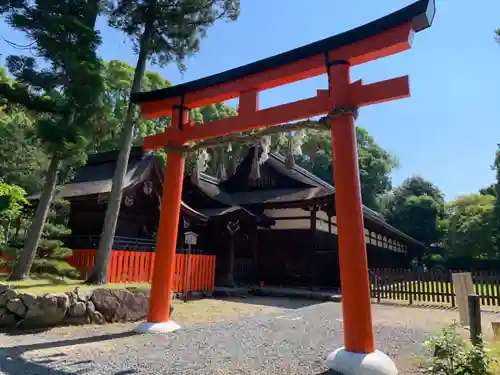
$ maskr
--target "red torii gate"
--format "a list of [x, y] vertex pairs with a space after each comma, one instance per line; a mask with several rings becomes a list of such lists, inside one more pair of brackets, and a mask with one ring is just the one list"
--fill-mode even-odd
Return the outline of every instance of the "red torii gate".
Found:
[[[141, 332], [166, 332], [179, 327], [169, 320], [171, 294], [185, 160], [180, 148], [187, 143], [268, 127], [325, 114], [332, 114], [331, 123], [336, 209], [337, 218], [345, 348], [331, 354], [329, 358], [330, 367], [351, 374], [363, 372], [374, 362], [385, 368], [385, 373], [397, 372], [392, 362], [374, 349], [370, 294], [354, 121], [353, 117], [358, 107], [408, 97], [409, 93], [408, 76], [365, 85], [360, 81], [350, 82], [350, 67], [408, 50], [414, 34], [429, 27], [434, 16], [434, 0], [420, 0], [400, 10], [370, 23], [343, 33], [296, 49], [212, 76], [160, 90], [132, 94], [132, 102], [139, 104], [143, 117], [150, 118], [172, 115], [172, 126], [163, 133], [144, 138], [144, 148], [150, 150], [167, 147], [167, 158], [162, 205], [157, 239], [156, 256], [151, 290], [148, 320], [136, 329]], [[318, 90], [315, 97], [260, 110], [258, 104], [258, 92], [319, 75], [329, 73], [329, 90]], [[197, 126], [189, 122], [189, 109], [239, 97], [239, 112], [237, 116]], [[359, 368], [353, 372], [353, 357]], [[373, 355], [379, 356], [373, 362]]]

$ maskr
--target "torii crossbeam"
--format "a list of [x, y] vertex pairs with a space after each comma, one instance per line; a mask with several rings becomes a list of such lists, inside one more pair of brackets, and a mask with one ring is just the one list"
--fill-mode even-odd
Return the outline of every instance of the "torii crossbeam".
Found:
[[[167, 331], [177, 327], [169, 318], [171, 294], [185, 160], [180, 148], [187, 143], [268, 127], [325, 114], [332, 113], [331, 123], [336, 209], [337, 218], [345, 348], [333, 352], [328, 359], [329, 366], [345, 374], [365, 374], [369, 366], [382, 366], [381, 373], [398, 373], [389, 359], [374, 349], [369, 283], [353, 112], [345, 110], [402, 98], [409, 97], [408, 76], [401, 77], [366, 85], [359, 81], [350, 83], [350, 67], [409, 50], [415, 33], [430, 27], [434, 16], [434, 0], [419, 0], [403, 9], [360, 27], [296, 49], [209, 77], [155, 91], [132, 94], [132, 101], [140, 106], [143, 117], [150, 118], [172, 115], [172, 126], [163, 133], [144, 138], [144, 148], [149, 150], [167, 148], [167, 161], [148, 318], [148, 322], [138, 327], [139, 331]], [[258, 97], [260, 91], [320, 75], [328, 72], [328, 90], [319, 90], [315, 97], [260, 110]], [[239, 112], [237, 116], [196, 126], [188, 120], [190, 109], [222, 101], [239, 97]]]

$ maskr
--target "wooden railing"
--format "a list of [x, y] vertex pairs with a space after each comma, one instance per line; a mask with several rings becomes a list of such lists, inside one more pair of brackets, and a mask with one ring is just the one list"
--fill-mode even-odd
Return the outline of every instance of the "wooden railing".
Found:
[[[152, 275], [155, 258], [155, 253], [150, 252], [113, 250], [112, 254], [108, 267], [108, 283], [147, 283], [151, 282]], [[213, 291], [215, 278], [215, 255], [191, 254], [190, 259], [188, 291], [192, 292]], [[83, 279], [87, 278], [93, 266], [96, 250], [73, 250], [73, 256], [68, 258], [68, 262], [80, 271]], [[178, 252], [175, 259], [174, 280], [174, 292], [185, 292], [186, 270], [186, 264], [188, 255], [182, 252]]]
[[[376, 298], [379, 303], [382, 300], [405, 301], [411, 304], [423, 302], [424, 303], [452, 305], [454, 308], [456, 296], [452, 281], [452, 271], [415, 271], [400, 269], [370, 269], [370, 278], [372, 298]], [[500, 306], [500, 273], [487, 271], [475, 271], [471, 273], [476, 295], [477, 293], [480, 297], [482, 306]]]

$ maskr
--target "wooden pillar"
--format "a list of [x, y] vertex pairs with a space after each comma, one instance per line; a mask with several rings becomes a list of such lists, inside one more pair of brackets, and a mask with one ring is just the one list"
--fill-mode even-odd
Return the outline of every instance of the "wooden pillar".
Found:
[[308, 250], [308, 265], [310, 278], [309, 283], [310, 283], [309, 287], [312, 289], [316, 286], [316, 245], [317, 247], [316, 238], [316, 233], [317, 215], [318, 207], [313, 207], [311, 211], [310, 218], [310, 233], [311, 239], [310, 246]]
[[254, 232], [250, 237], [252, 242], [253, 258], [253, 277], [254, 281], [258, 286], [258, 284], [261, 280], [260, 281], [259, 268], [259, 237], [258, 239], [259, 232], [257, 224], [254, 228]]
[[229, 244], [228, 262], [227, 277], [227, 281], [230, 287], [234, 286], [234, 277], [235, 255], [235, 237], [236, 233], [230, 233]]
[[239, 221], [229, 221], [226, 227], [229, 233], [229, 248], [227, 270], [226, 280], [227, 286], [231, 287], [235, 286], [234, 278], [235, 256], [235, 237], [240, 228]]
[[[331, 124], [334, 177], [337, 225], [338, 231], [340, 274], [341, 281], [344, 333], [345, 346], [347, 351], [361, 353], [370, 353], [374, 351], [374, 343], [372, 323], [369, 279], [367, 263], [366, 246], [364, 238], [364, 225], [358, 165], [356, 134], [353, 115], [347, 114], [332, 119]], [[356, 106], [356, 98], [351, 97], [350, 88], [350, 67], [347, 61], [336, 61], [331, 64], [330, 71], [330, 95], [336, 108]]]
[[[181, 153], [170, 151], [167, 154], [167, 159], [164, 179], [162, 200], [153, 273], [149, 304], [148, 322], [153, 323], [159, 323], [168, 322], [170, 317], [171, 294], [173, 287], [173, 279], [180, 212], [184, 171], [185, 158]], [[189, 121], [188, 110], [181, 108], [172, 112], [172, 123], [181, 122], [186, 125]]]

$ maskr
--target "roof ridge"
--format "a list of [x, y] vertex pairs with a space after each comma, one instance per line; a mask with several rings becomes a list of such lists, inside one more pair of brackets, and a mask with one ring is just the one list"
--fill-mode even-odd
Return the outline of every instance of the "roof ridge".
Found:
[[[309, 178], [315, 182], [316, 182], [326, 188], [331, 189], [334, 193], [335, 189], [334, 186], [323, 180], [314, 174], [308, 171], [304, 168], [295, 163], [291, 170], [293, 170]], [[275, 152], [272, 152], [268, 155], [273, 157], [283, 164], [285, 164], [286, 160], [286, 157], [279, 153]]]

